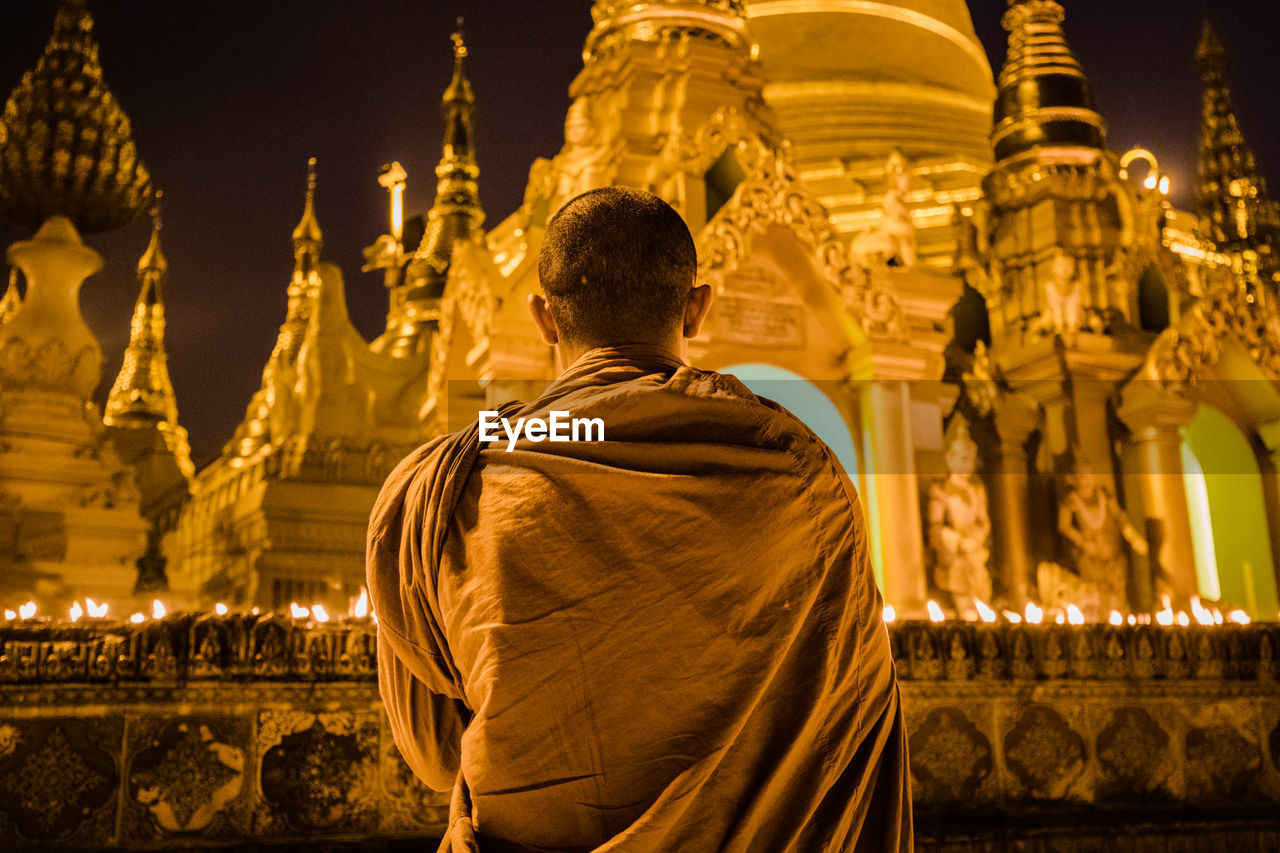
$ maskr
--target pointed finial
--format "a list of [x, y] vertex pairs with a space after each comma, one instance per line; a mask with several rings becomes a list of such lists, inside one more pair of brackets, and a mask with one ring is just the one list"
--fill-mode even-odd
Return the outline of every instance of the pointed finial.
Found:
[[316, 169], [317, 159], [313, 155], [308, 161], [307, 186], [303, 214], [302, 218], [292, 235], [295, 245], [295, 251], [301, 250], [303, 243], [319, 244], [322, 240], [322, 233], [316, 218], [314, 203], [317, 180]]
[[153, 232], [159, 232], [162, 227], [162, 221], [161, 216], [163, 191], [158, 189], [154, 192], [153, 203], [150, 210], [150, 215], [152, 220]]
[[456, 20], [456, 26], [451, 38], [453, 45], [455, 60], [460, 61], [466, 58], [468, 53], [464, 38], [464, 17], [458, 16]]
[[[167, 261], [161, 249], [160, 240], [160, 233], [162, 225], [161, 216], [161, 201], [163, 194], [161, 190], [156, 190], [153, 196], [150, 214], [152, 221], [152, 232], [149, 244], [138, 264], [138, 275], [145, 278], [149, 274], [164, 276], [167, 272]], [[158, 289], [152, 289], [154, 294], [151, 298], [159, 299]]]

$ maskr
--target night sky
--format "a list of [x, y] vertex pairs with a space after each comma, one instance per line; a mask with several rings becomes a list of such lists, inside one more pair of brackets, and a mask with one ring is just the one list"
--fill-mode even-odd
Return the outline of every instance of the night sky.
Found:
[[[362, 0], [181, 0], [92, 0], [106, 81], [131, 119], [141, 155], [165, 195], [164, 246], [170, 262], [167, 345], [181, 422], [188, 428], [197, 465], [210, 460], [230, 436], [259, 380], [284, 312], [292, 261], [290, 233], [301, 213], [307, 157], [319, 158], [318, 216], [325, 233], [325, 257], [343, 268], [353, 322], [370, 339], [385, 323], [386, 294], [379, 274], [361, 274], [361, 250], [386, 229], [386, 192], [375, 182], [381, 164], [398, 159], [408, 171], [407, 214], [424, 212], [431, 203], [442, 132], [439, 100], [453, 66], [448, 36], [458, 15], [465, 15], [472, 84], [478, 101], [476, 129], [482, 200], [491, 227], [519, 206], [531, 161], [559, 150], [569, 82], [581, 67], [580, 49], [591, 24], [589, 0]], [[1280, 191], [1280, 111], [1278, 103], [1280, 16], [1260, 0], [1065, 0], [1067, 38], [1094, 83], [1115, 151], [1139, 144], [1154, 150], [1174, 182], [1174, 203], [1191, 206], [1201, 97], [1192, 56], [1203, 18], [1209, 14], [1228, 50], [1234, 106], [1262, 170]], [[102, 342], [106, 359], [101, 399], [118, 371], [137, 287], [134, 271], [150, 227], [142, 221], [117, 232], [87, 238], [106, 258], [106, 269], [86, 282], [81, 301], [86, 320]], [[0, 93], [6, 93], [37, 60], [50, 33], [57, 0], [7, 0], [0, 5]], [[999, 22], [1006, 0], [970, 0], [974, 23], [996, 70], [1006, 46]], [[0, 229], [4, 246], [21, 235]]]

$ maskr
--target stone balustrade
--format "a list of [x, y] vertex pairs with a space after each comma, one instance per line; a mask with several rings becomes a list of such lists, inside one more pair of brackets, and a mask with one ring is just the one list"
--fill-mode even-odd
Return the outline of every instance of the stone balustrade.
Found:
[[[180, 843], [393, 844], [397, 839], [439, 837], [447, 814], [447, 797], [422, 787], [398, 755], [380, 707], [376, 684], [375, 628], [368, 619], [311, 624], [275, 616], [177, 614], [139, 624], [13, 622], [0, 630], [0, 847], [154, 848]], [[919, 847], [932, 850], [1162, 850], [1179, 843], [1186, 849], [1280, 849], [1280, 625], [1144, 626], [903, 622], [889, 626], [907, 714]]]

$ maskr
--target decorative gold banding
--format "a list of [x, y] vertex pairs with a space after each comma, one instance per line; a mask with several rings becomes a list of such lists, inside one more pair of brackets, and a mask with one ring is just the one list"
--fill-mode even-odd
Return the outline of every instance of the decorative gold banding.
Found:
[[1016, 131], [1031, 126], [1041, 125], [1052, 122], [1062, 122], [1069, 121], [1087, 124], [1098, 129], [1100, 133], [1105, 133], [1106, 123], [1096, 111], [1087, 108], [1065, 107], [1041, 107], [1026, 110], [1004, 120], [994, 129], [991, 136], [993, 144], [997, 144]]
[[990, 75], [990, 65], [984, 51], [975, 39], [945, 22], [918, 11], [904, 8], [876, 0], [766, 0], [747, 5], [747, 14], [749, 19], [817, 13], [838, 14], [852, 14], [884, 18], [914, 26], [940, 36], [961, 48], [981, 68]]
[[765, 84], [764, 97], [771, 104], [787, 101], [814, 99], [847, 99], [852, 100], [872, 98], [900, 102], [913, 100], [975, 112], [990, 116], [993, 106], [993, 99], [985, 99], [926, 84], [862, 81], [823, 80], [798, 82]]

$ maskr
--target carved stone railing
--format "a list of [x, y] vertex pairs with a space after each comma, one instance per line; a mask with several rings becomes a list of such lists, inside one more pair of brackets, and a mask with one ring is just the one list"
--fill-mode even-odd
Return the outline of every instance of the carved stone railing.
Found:
[[[364, 619], [312, 625], [272, 616], [181, 614], [143, 624], [9, 622], [0, 630], [0, 847], [145, 848], [178, 843], [334, 843], [439, 837], [447, 814], [447, 798], [422, 787], [397, 754], [377, 697], [374, 624]], [[1130, 850], [1162, 850], [1174, 844], [1280, 850], [1280, 682], [1276, 658], [1280, 624], [1171, 627], [903, 622], [889, 626], [907, 715], [919, 846], [923, 849], [1105, 849], [1120, 838]]]

